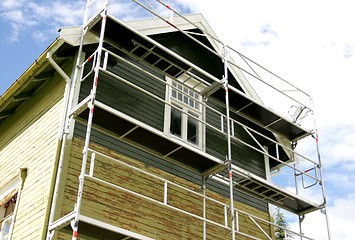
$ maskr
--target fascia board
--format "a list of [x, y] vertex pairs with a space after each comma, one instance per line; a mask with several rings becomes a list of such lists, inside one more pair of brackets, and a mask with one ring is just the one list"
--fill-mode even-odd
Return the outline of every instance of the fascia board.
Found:
[[[204, 15], [197, 13], [199, 14], [194, 14], [184, 15], [183, 18], [179, 16], [174, 16], [171, 23], [178, 28], [171, 27], [171, 25], [159, 18], [138, 20], [126, 22], [124, 23], [144, 35], [151, 35], [171, 32], [175, 32], [179, 29], [184, 31], [198, 27], [206, 33], [207, 33], [206, 37], [213, 47], [218, 54], [220, 52], [221, 42], [211, 27], [203, 16]], [[257, 102], [262, 103], [261, 100], [244, 75], [237, 67], [230, 65], [229, 68], [230, 71], [238, 82], [238, 83], [242, 88], [245, 93], [257, 101]], [[166, 21], [170, 21], [171, 19], [165, 18]], [[187, 22], [184, 18], [188, 19]], [[233, 62], [232, 58], [230, 61]]]
[[[125, 22], [125, 24], [139, 32], [144, 35], [151, 35], [178, 31], [179, 30], [173, 27], [165, 21], [171, 22], [169, 18], [164, 18], [164, 20], [157, 18], [153, 18], [151, 19], [146, 19], [129, 21]], [[195, 28], [192, 24], [188, 22], [184, 19], [178, 16], [174, 16], [171, 23], [175, 26], [181, 30], [186, 30], [190, 29]], [[200, 14], [191, 14], [183, 16], [186, 18], [193, 23], [197, 23], [203, 16]]]
[[31, 82], [34, 75], [43, 69], [43, 67], [47, 61], [46, 57], [48, 52], [51, 51], [56, 51], [64, 42], [58, 37], [48, 46], [44, 52], [40, 54], [38, 58], [19, 76], [17, 80], [16, 80], [12, 84], [0, 97], [0, 112], [4, 109], [5, 109], [7, 104], [11, 102], [14, 96], [20, 93], [27, 85], [27, 84]]
[[[83, 26], [75, 26], [71, 27], [62, 27], [60, 30], [60, 34], [59, 38], [61, 39], [68, 44], [72, 46], [79, 46], [81, 41], [82, 27]], [[88, 31], [85, 35], [83, 44], [85, 45], [90, 44], [97, 43], [100, 41], [99, 40], [95, 35]]]

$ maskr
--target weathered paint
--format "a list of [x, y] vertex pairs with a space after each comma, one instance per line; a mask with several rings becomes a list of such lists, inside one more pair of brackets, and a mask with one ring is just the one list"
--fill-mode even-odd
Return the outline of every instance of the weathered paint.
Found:
[[12, 239], [41, 239], [46, 231], [46, 216], [50, 196], [52, 176], [58, 143], [58, 129], [61, 113], [63, 109], [62, 99], [64, 86], [63, 82], [53, 78], [52, 81], [44, 86], [25, 104], [19, 108], [15, 114], [0, 126], [0, 160], [1, 164], [0, 173], [0, 182], [16, 172], [21, 168], [28, 168], [28, 174], [22, 190], [13, 231]]
[[[81, 214], [91, 217], [155, 239], [202, 239], [202, 221], [122, 191], [95, 181], [87, 179], [85, 181]], [[145, 195], [159, 201], [163, 201], [163, 183], [121, 166], [110, 160], [97, 157], [96, 159], [94, 176], [111, 183]], [[76, 138], [73, 142], [63, 204], [62, 215], [67, 214], [73, 210], [78, 184], [78, 175], [81, 167], [83, 139]], [[156, 168], [122, 155], [110, 149], [93, 143], [90, 147], [111, 157], [130, 164], [188, 188], [201, 192], [201, 186]], [[187, 211], [202, 217], [202, 198], [186, 191], [175, 187], [168, 187], [168, 202], [173, 206]], [[224, 217], [222, 207], [207, 200], [207, 217], [223, 225]], [[207, 223], [207, 239], [228, 239], [230, 233], [225, 229]], [[240, 230], [256, 237], [263, 237], [260, 231], [255, 227], [251, 221], [244, 216], [240, 216]], [[267, 213], [236, 201], [236, 206], [240, 209], [265, 219], [270, 219]], [[227, 204], [229, 199], [208, 189], [207, 195]], [[70, 239], [70, 235], [61, 234], [59, 239]], [[270, 228], [262, 223], [263, 228], [269, 232]]]
[[[154, 94], [162, 100], [160, 101], [152, 98], [132, 87], [122, 82], [104, 74], [100, 76], [96, 99], [142, 122], [163, 132], [164, 124], [164, 105], [166, 86], [163, 80], [165, 77], [157, 75], [162, 81], [156, 79], [135, 69], [127, 63], [119, 62], [114, 62], [107, 67], [114, 73], [124, 78], [128, 81]], [[232, 141], [232, 155], [233, 163], [258, 176], [265, 178], [265, 173], [264, 158], [262, 154], [243, 145], [236, 141]], [[210, 154], [222, 160], [226, 160], [227, 146], [226, 134], [206, 127], [205, 142], [206, 140], [206, 153]], [[171, 173], [174, 171], [176, 175], [196, 183], [200, 183], [201, 179], [181, 169], [181, 167], [175, 166], [160, 160], [155, 160], [154, 166]], [[126, 146], [122, 150], [125, 154], [143, 162], [149, 164], [153, 157], [143, 151]], [[262, 201], [250, 197], [241, 192], [236, 191], [236, 197], [238, 200], [256, 207], [267, 212], [267, 204]], [[208, 109], [206, 111], [206, 122], [211, 125], [217, 128], [221, 128], [221, 119], [220, 115]], [[235, 125], [235, 135], [252, 145], [258, 147], [245, 130], [237, 125]], [[218, 103], [218, 100], [212, 98], [206, 103], [211, 107], [225, 114], [224, 103]], [[83, 100], [90, 92], [92, 83], [88, 80], [82, 83], [81, 96]], [[229, 188], [210, 180], [212, 188], [221, 193], [229, 195]], [[102, 144], [102, 140], [106, 142], [112, 140], [105, 140], [108, 136], [101, 134], [97, 138], [97, 143]], [[232, 112], [230, 116], [239, 121], [247, 121]], [[85, 138], [85, 130], [78, 126], [78, 133], [81, 137]], [[135, 63], [140, 65], [144, 69], [143, 63]], [[141, 156], [136, 156], [139, 151]], [[121, 149], [118, 146], [116, 150]], [[118, 145], [123, 143], [116, 143]]]

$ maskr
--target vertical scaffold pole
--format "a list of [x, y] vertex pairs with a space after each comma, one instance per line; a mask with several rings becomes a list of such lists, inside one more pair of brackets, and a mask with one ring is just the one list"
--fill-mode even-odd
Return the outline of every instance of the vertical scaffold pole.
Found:
[[107, 18], [107, 8], [108, 4], [107, 0], [105, 2], [104, 10], [102, 13], [102, 19], [100, 36], [97, 51], [97, 57], [94, 74], [94, 79], [91, 92], [91, 100], [89, 104], [89, 114], [87, 123], [87, 127], [84, 147], [83, 150], [82, 166], [79, 178], [79, 185], [76, 205], [75, 206], [75, 216], [72, 225], [73, 231], [72, 240], [76, 240], [78, 236], [78, 232], [80, 212], [82, 198], [84, 185], [84, 180], [88, 156], [88, 152], [93, 118], [95, 101], [97, 88], [99, 77], [99, 72], [101, 61], [102, 50], [104, 38], [106, 24]]
[[[295, 155], [296, 154], [292, 153], [292, 159], [294, 163], [293, 164], [294, 168], [293, 170], [294, 174], [295, 190], [297, 196], [299, 195], [299, 191], [297, 177], [296, 166], [296, 162]], [[298, 218], [299, 232], [300, 236], [300, 240], [304, 239], [303, 238], [302, 236], [303, 234], [302, 227], [302, 223], [304, 219], [304, 215], [299, 215]]]
[[204, 177], [203, 176], [202, 183], [202, 187], [203, 203], [203, 220], [204, 218], [203, 223], [203, 240], [206, 240], [206, 220], [207, 216], [206, 209], [206, 183], [207, 179]]
[[[62, 172], [62, 167], [64, 159], [65, 149], [67, 145], [67, 139], [66, 132], [69, 128], [70, 124], [70, 119], [67, 113], [72, 109], [74, 91], [76, 84], [76, 82], [80, 75], [80, 69], [81, 71], [80, 65], [82, 58], [83, 54], [82, 53], [84, 38], [84, 28], [87, 22], [88, 16], [89, 7], [93, 0], [87, 0], [86, 8], [84, 13], [83, 22], [79, 47], [75, 65], [74, 72], [69, 92], [68, 97], [66, 108], [66, 114], [65, 114], [62, 134], [63, 135], [59, 137], [64, 139], [62, 139], [60, 154], [59, 159], [58, 170], [56, 175], [56, 179], [51, 207], [51, 210], [49, 219], [49, 223], [52, 223], [54, 219], [54, 212], [55, 214], [54, 208], [56, 208], [58, 191], [60, 183], [60, 179]], [[50, 236], [50, 234], [47, 235]]]
[[314, 133], [313, 137], [314, 136], [316, 144], [316, 148], [318, 161], [318, 166], [319, 170], [320, 182], [322, 192], [323, 202], [323, 209], [321, 209], [321, 211], [325, 216], [326, 220], [326, 224], [327, 230], [328, 240], [331, 240], [331, 236], [330, 227], [327, 210], [327, 204], [325, 190], [324, 182], [323, 178], [322, 161], [321, 157], [320, 152], [319, 140], [317, 127], [316, 120], [316, 116], [314, 102], [312, 98], [310, 100], [312, 108], [313, 108], [314, 124], [314, 129], [315, 129]]
[[319, 141], [317, 129], [315, 131], [315, 136], [317, 153], [319, 168], [320, 179], [320, 183], [322, 190], [323, 202], [323, 206], [322, 213], [325, 215], [327, 228], [328, 240], [331, 240], [331, 236], [330, 229], [329, 221], [327, 211], [327, 207], [324, 183], [323, 179], [322, 164], [320, 152]]
[[224, 66], [224, 75], [222, 81], [225, 91], [226, 116], [227, 125], [226, 123], [227, 131], [227, 139], [228, 149], [227, 158], [228, 170], [228, 174], [230, 189], [230, 206], [231, 226], [231, 230], [232, 240], [235, 240], [235, 229], [234, 208], [234, 198], [233, 183], [232, 162], [231, 137], [230, 117], [229, 108], [229, 98], [228, 77], [228, 58], [229, 54], [226, 45], [222, 45], [222, 52], [224, 56], [223, 60]]

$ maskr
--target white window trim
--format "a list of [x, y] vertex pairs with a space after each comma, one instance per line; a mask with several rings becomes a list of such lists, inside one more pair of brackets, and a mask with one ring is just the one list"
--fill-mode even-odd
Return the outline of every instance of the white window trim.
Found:
[[[21, 191], [23, 180], [20, 173], [20, 176], [10, 179], [12, 180], [4, 181], [6, 182], [4, 185], [0, 186], [0, 202], [1, 206], [7, 203], [8, 201], [9, 200], [4, 200], [11, 194], [13, 196], [17, 194], [17, 198], [15, 206], [13, 212], [5, 218], [2, 218], [4, 216], [1, 216], [1, 220], [2, 220], [1, 225], [0, 235], [0, 239], [3, 240], [11, 239], [13, 229], [19, 203], [21, 192]], [[6, 224], [11, 226], [7, 227], [8, 231], [6, 234], [3, 230], [4, 229]], [[0, 214], [4, 214], [6, 213], [0, 212]], [[21, 171], [22, 173], [22, 168]]]
[[[204, 121], [205, 111], [203, 104], [199, 103], [199, 108], [198, 110], [172, 97], [172, 81], [175, 81], [184, 86], [184, 83], [172, 79], [166, 76], [166, 91], [165, 98], [166, 100], [164, 118], [164, 133], [168, 136], [183, 142], [191, 146], [196, 147], [201, 150], [205, 152], [205, 126], [201, 123]], [[181, 137], [175, 135], [170, 133], [171, 113], [171, 109], [175, 106], [182, 109], [182, 122], [186, 123], [186, 124], [182, 124], [181, 129]], [[195, 117], [188, 113], [189, 112], [195, 115], [198, 115], [197, 122], [198, 131], [197, 140], [197, 145], [187, 140], [187, 125], [188, 120], [188, 116]], [[199, 91], [194, 91], [197, 92]], [[201, 96], [200, 97], [202, 100]]]

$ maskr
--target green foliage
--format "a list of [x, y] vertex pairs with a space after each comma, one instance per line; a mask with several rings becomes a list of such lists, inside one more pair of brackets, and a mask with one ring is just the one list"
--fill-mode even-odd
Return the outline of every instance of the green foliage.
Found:
[[289, 227], [287, 222], [286, 222], [284, 214], [281, 212], [280, 208], [276, 208], [276, 211], [274, 215], [274, 223], [278, 226], [275, 226], [275, 234], [276, 240], [294, 239], [292, 235], [291, 234], [287, 234], [287, 237], [284, 229], [288, 229]]

